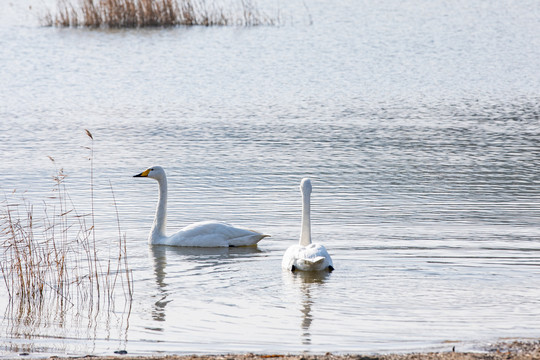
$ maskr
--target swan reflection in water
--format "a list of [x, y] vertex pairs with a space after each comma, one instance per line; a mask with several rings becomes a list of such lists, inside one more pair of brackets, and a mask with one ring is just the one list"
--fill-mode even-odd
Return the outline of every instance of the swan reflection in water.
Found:
[[331, 273], [325, 271], [311, 272], [299, 272], [293, 273], [284, 271], [283, 276], [284, 282], [292, 288], [299, 288], [301, 297], [301, 309], [302, 319], [301, 323], [302, 339], [302, 345], [311, 345], [311, 338], [312, 338], [310, 329], [313, 318], [313, 310], [314, 300], [312, 296], [312, 291], [324, 285], [324, 284], [331, 275]]
[[[166, 307], [174, 298], [167, 279], [168, 277], [175, 278], [179, 276], [191, 276], [190, 271], [198, 272], [205, 269], [210, 269], [223, 264], [235, 261], [239, 258], [248, 257], [263, 252], [256, 247], [229, 247], [213, 248], [191, 247], [182, 247], [155, 245], [151, 245], [150, 250], [154, 265], [154, 273], [158, 292], [155, 296], [156, 300], [152, 311], [152, 318], [156, 321], [162, 322], [166, 320]], [[150, 330], [162, 331], [162, 328], [153, 328]]]

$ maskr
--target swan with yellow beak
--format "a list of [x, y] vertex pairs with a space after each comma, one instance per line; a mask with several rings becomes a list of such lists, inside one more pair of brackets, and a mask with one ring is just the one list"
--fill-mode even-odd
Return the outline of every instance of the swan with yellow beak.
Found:
[[214, 221], [206, 221], [194, 223], [183, 228], [176, 233], [170, 236], [166, 235], [167, 188], [167, 179], [164, 169], [160, 166], [154, 166], [133, 177], [152, 178], [158, 182], [159, 192], [158, 202], [154, 221], [149, 236], [149, 244], [191, 247], [223, 247], [254, 246], [262, 239], [268, 236], [255, 231], [237, 227], [225, 223]]

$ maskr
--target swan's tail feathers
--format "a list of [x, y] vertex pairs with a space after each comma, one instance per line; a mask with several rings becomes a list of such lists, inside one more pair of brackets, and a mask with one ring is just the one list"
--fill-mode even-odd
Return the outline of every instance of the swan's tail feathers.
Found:
[[255, 230], [250, 229], [246, 229], [249, 231], [261, 237], [259, 238], [262, 239], [266, 237], [271, 237], [270, 235], [262, 234], [259, 232]]
[[325, 257], [319, 256], [318, 257], [310, 258], [299, 259], [299, 261], [303, 262], [308, 268], [316, 267], [316, 266], [321, 264], [325, 261]]
[[325, 259], [325, 257], [319, 256], [320, 257], [316, 257], [312, 259], [306, 259], [309, 261], [314, 265], [322, 263]]
[[256, 246], [259, 241], [266, 237], [269, 237], [269, 235], [265, 235], [257, 233], [258, 234], [252, 234], [232, 239], [229, 240], [229, 246], [232, 247], [252, 246]]

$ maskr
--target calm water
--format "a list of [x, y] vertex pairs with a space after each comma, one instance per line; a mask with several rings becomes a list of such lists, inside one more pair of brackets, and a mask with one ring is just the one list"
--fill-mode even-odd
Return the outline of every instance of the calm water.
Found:
[[[266, 353], [332, 352], [343, 353], [464, 349], [482, 350], [489, 343], [508, 338], [538, 338], [540, 334], [540, 44], [540, 4], [535, 1], [506, 2], [382, 1], [293, 2], [281, 5], [287, 23], [280, 27], [242, 28], [189, 28], [117, 31], [39, 28], [36, 18], [41, 3], [1, 1], [0, 52], [0, 189], [8, 199], [23, 197], [37, 206], [52, 194], [54, 167], [47, 154], [67, 173], [70, 194], [81, 211], [89, 208], [90, 161], [85, 127], [94, 133], [95, 212], [98, 242], [105, 250], [118, 234], [110, 184], [114, 189], [122, 230], [126, 235], [135, 291], [129, 314], [121, 302], [110, 312], [103, 309], [91, 319], [47, 308], [35, 315], [11, 308], [1, 283], [0, 291], [0, 337], [0, 357], [9, 357], [25, 351], [33, 356], [103, 354], [126, 349], [130, 354], [259, 352]], [[146, 241], [157, 198], [156, 182], [130, 177], [152, 165], [164, 165], [169, 177], [169, 232], [197, 220], [218, 219], [272, 234], [254, 249], [180, 249], [149, 246]], [[282, 272], [279, 265], [285, 249], [299, 238], [301, 204], [298, 181], [307, 175], [313, 180], [312, 217], [314, 238], [327, 246], [337, 270], [326, 276], [302, 276]]]

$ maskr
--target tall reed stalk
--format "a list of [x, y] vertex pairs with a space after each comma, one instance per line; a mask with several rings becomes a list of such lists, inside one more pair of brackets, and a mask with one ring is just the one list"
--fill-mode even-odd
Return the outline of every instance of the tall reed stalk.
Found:
[[206, 2], [212, 0], [79, 0], [75, 5], [68, 0], [57, 0], [57, 13], [54, 15], [49, 12], [42, 18], [42, 23], [47, 26], [68, 27], [81, 27], [98, 28], [102, 27], [115, 28], [128, 28], [182, 26], [242, 26], [279, 25], [281, 21], [279, 10], [274, 17], [258, 9], [252, 0], [235, 0], [226, 4], [214, 2]]
[[[7, 294], [12, 302], [19, 302], [17, 308], [29, 310], [56, 306], [61, 313], [70, 308], [75, 308], [77, 312], [87, 309], [89, 313], [98, 311], [102, 305], [107, 304], [109, 308], [114, 307], [117, 289], [119, 284], [130, 307], [133, 293], [133, 278], [127, 262], [126, 236], [121, 233], [119, 217], [113, 190], [110, 184], [117, 219], [118, 235], [116, 242], [117, 255], [106, 257], [107, 265], [103, 266], [103, 254], [98, 248], [94, 213], [93, 150], [93, 136], [87, 129], [87, 134], [92, 141], [91, 152], [91, 179], [90, 183], [91, 213], [81, 214], [77, 209], [68, 191], [66, 184], [66, 175], [62, 169], [55, 168], [52, 203], [43, 202], [43, 212], [41, 217], [36, 216], [36, 207], [23, 197], [16, 202], [6, 195], [0, 210], [0, 268]], [[54, 159], [49, 157], [54, 164]]]

